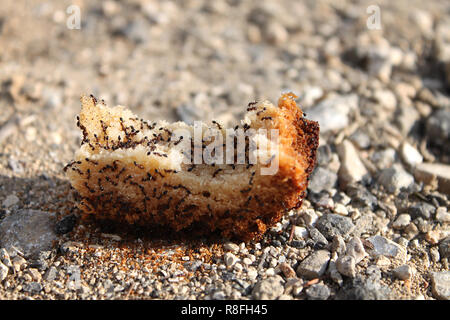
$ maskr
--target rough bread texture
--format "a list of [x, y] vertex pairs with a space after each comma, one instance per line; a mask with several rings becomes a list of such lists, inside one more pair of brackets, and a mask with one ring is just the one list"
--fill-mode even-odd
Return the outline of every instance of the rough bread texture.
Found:
[[[81, 98], [82, 108], [77, 124], [83, 132], [82, 145], [75, 155], [75, 159], [64, 168], [73, 186], [81, 197], [79, 206], [86, 215], [94, 215], [95, 219], [107, 220], [139, 226], [170, 228], [175, 231], [190, 230], [199, 234], [220, 233], [223, 237], [239, 239], [246, 241], [260, 237], [270, 227], [279, 221], [286, 210], [300, 207], [308, 184], [308, 178], [314, 167], [319, 136], [319, 126], [317, 122], [307, 120], [295, 102], [293, 94], [283, 94], [279, 100], [278, 107], [266, 101], [248, 104], [247, 114], [240, 127], [244, 130], [253, 129], [277, 129], [279, 137], [277, 147], [279, 153], [265, 155], [266, 160], [253, 164], [202, 164], [195, 165], [183, 163], [187, 153], [180, 151], [195, 145], [193, 127], [182, 122], [172, 123], [161, 121], [151, 123], [138, 118], [128, 110], [120, 106], [109, 108], [102, 102], [98, 102], [93, 96]], [[278, 160], [278, 171], [273, 175], [262, 175], [260, 169], [269, 167], [274, 160]], [[213, 122], [210, 128], [220, 129], [225, 141], [226, 131], [217, 123]], [[202, 124], [203, 137], [207, 136], [208, 126]], [[192, 135], [173, 135], [181, 129]], [[209, 145], [206, 139], [202, 139], [202, 149]]]

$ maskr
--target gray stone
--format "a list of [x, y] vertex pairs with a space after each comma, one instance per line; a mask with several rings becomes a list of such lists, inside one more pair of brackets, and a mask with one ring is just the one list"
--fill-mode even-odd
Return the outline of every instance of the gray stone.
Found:
[[420, 115], [416, 109], [416, 108], [411, 105], [401, 105], [401, 106], [395, 116], [395, 121], [398, 125], [403, 135], [411, 134], [410, 133], [415, 126], [417, 122], [420, 118]]
[[340, 256], [344, 255], [346, 251], [346, 245], [344, 240], [341, 235], [337, 235], [333, 237], [331, 247], [332, 252], [335, 252]]
[[222, 291], [218, 291], [216, 292], [212, 295], [212, 299], [215, 300], [224, 300], [226, 297], [224, 292]]
[[292, 247], [297, 248], [302, 248], [306, 247], [306, 241], [302, 240], [293, 240], [290, 244]]
[[442, 272], [434, 272], [431, 274], [432, 284], [432, 291], [435, 298], [443, 300], [450, 300], [450, 271], [444, 271]]
[[56, 279], [58, 272], [58, 270], [53, 266], [51, 266], [46, 272], [44, 275], [44, 280], [48, 281], [52, 281]]
[[377, 265], [369, 265], [365, 271], [368, 278], [369, 279], [372, 281], [380, 281], [382, 277], [382, 273], [380, 269]]
[[9, 271], [9, 268], [7, 266], [0, 262], [0, 282], [4, 280], [7, 276]]
[[239, 260], [233, 253], [229, 252], [226, 252], [224, 256], [224, 260], [227, 267], [231, 267]]
[[27, 263], [27, 262], [24, 258], [19, 255], [17, 255], [12, 258], [12, 263], [13, 267], [16, 272], [20, 271]]
[[303, 213], [299, 218], [305, 225], [311, 226], [315, 225], [315, 224], [318, 219], [318, 217], [316, 213], [313, 209], [309, 209], [304, 212]]
[[446, 207], [438, 207], [436, 210], [436, 220], [445, 223], [445, 222], [448, 223], [450, 222], [450, 213], [448, 212]]
[[432, 105], [430, 106], [436, 107], [439, 105], [436, 98], [434, 94], [429, 88], [425, 87], [423, 87], [418, 93], [418, 99], [419, 99], [427, 104]]
[[410, 223], [403, 231], [403, 233], [406, 239], [405, 239], [406, 241], [411, 240], [419, 234], [419, 231], [417, 227], [414, 223]]
[[327, 239], [321, 234], [319, 230], [313, 227], [308, 227], [309, 237], [310, 235], [310, 240], [312, 241], [314, 248], [324, 248], [328, 243]]
[[334, 236], [339, 235], [344, 237], [352, 232], [355, 226], [350, 218], [346, 217], [336, 214], [325, 214], [319, 218], [316, 224], [317, 229], [330, 241]]
[[325, 250], [319, 250], [315, 251], [302, 261], [297, 268], [297, 275], [303, 277], [307, 279], [312, 279], [317, 278], [324, 274], [327, 268], [328, 263], [330, 259], [330, 252]]
[[339, 178], [339, 183], [342, 188], [345, 188], [349, 183], [361, 181], [362, 179], [368, 172], [364, 165], [361, 161], [358, 153], [356, 149], [353, 145], [349, 140], [345, 140], [337, 146], [337, 149], [341, 165], [338, 172]]
[[414, 179], [412, 175], [407, 172], [399, 165], [393, 165], [393, 167], [382, 170], [378, 180], [379, 183], [384, 186], [387, 191], [393, 193], [399, 192], [403, 188], [408, 188], [414, 183]]
[[53, 241], [57, 239], [54, 229], [54, 214], [37, 210], [24, 209], [12, 213], [4, 219], [0, 225], [0, 241], [2, 246], [6, 248], [14, 247], [20, 250], [26, 257], [36, 257], [42, 251], [51, 249]]
[[406, 280], [411, 279], [412, 275], [413, 277], [414, 272], [413, 268], [411, 266], [404, 264], [406, 265], [402, 265], [396, 268], [392, 271], [394, 276], [399, 279], [402, 280]]
[[408, 143], [404, 142], [401, 147], [401, 150], [400, 148], [402, 158], [408, 165], [413, 166], [423, 162], [423, 157], [419, 152], [418, 150]]
[[363, 186], [359, 184], [352, 184], [348, 186], [347, 187], [347, 193], [351, 199], [352, 206], [353, 205], [355, 205], [363, 207], [367, 207], [373, 209], [377, 206], [378, 202], [377, 198], [371, 193]]
[[408, 214], [400, 214], [392, 224], [393, 228], [402, 230], [408, 226], [410, 224], [411, 220], [411, 216]]
[[351, 200], [351, 199], [346, 193], [342, 192], [338, 192], [333, 196], [333, 201], [334, 199], [335, 203], [341, 204], [344, 206], [350, 204]]
[[397, 100], [393, 92], [383, 89], [379, 89], [374, 92], [374, 97], [381, 106], [387, 110], [391, 111], [395, 110], [397, 104]]
[[425, 202], [418, 202], [420, 203], [413, 204], [408, 210], [409, 215], [414, 219], [421, 217], [426, 219], [430, 219], [436, 210], [436, 208], [432, 205]]
[[147, 41], [149, 36], [149, 34], [147, 30], [148, 29], [148, 25], [145, 21], [144, 19], [133, 19], [132, 22], [127, 25], [123, 31], [126, 37], [136, 43], [142, 43]]
[[377, 168], [381, 170], [384, 169], [391, 167], [392, 165], [395, 161], [396, 157], [396, 153], [395, 149], [391, 148], [386, 149], [374, 152], [371, 157], [371, 161], [374, 163]]
[[343, 279], [336, 266], [336, 262], [330, 259], [328, 267], [328, 271], [327, 271], [331, 279], [340, 286], [344, 285], [343, 284]]
[[312, 175], [307, 188], [313, 192], [318, 193], [323, 190], [328, 190], [334, 187], [336, 183], [337, 179], [337, 174], [327, 169], [321, 167], [317, 167], [314, 171]]
[[336, 262], [336, 265], [337, 269], [341, 274], [352, 278], [356, 276], [356, 264], [355, 259], [353, 256], [346, 255], [339, 257]]
[[294, 231], [293, 238], [297, 240], [301, 240], [307, 238], [308, 236], [308, 230], [306, 228], [298, 226], [294, 226]]
[[317, 151], [317, 162], [318, 166], [327, 167], [332, 160], [332, 158], [333, 154], [329, 145], [327, 144], [320, 146], [319, 147]]
[[11, 157], [8, 161], [8, 164], [11, 169], [15, 173], [23, 173], [24, 171], [24, 169], [21, 163], [18, 161], [12, 158]]
[[438, 190], [450, 196], [450, 165], [438, 163], [420, 163], [415, 167], [414, 174], [415, 178], [419, 181], [421, 181], [427, 184], [431, 183], [434, 177], [436, 177], [438, 182]]
[[390, 60], [383, 54], [382, 55], [376, 54], [372, 54], [369, 59], [367, 65], [367, 70], [369, 74], [369, 75], [378, 77], [380, 80], [386, 83], [389, 82], [391, 74], [392, 68], [392, 64]]
[[66, 270], [68, 275], [69, 275], [69, 280], [72, 281], [81, 281], [81, 271], [79, 266], [77, 265], [69, 265]]
[[82, 245], [82, 243], [73, 241], [68, 241], [60, 245], [60, 250], [64, 253], [76, 252]]
[[239, 252], [239, 246], [236, 244], [232, 242], [228, 242], [224, 244], [224, 250], [229, 251], [230, 251], [236, 254], [237, 253]]
[[343, 286], [336, 296], [336, 300], [385, 300], [390, 299], [391, 293], [388, 287], [381, 285], [378, 281], [371, 279], [364, 280], [358, 276], [350, 282]]
[[308, 118], [315, 121], [318, 121], [321, 129], [323, 133], [328, 131], [341, 129], [345, 127], [349, 124], [348, 116], [350, 111], [357, 108], [358, 102], [358, 97], [355, 95], [350, 95], [346, 96], [337, 96], [328, 98], [322, 101], [318, 104], [312, 108], [307, 110]]
[[367, 254], [365, 250], [362, 242], [359, 237], [352, 237], [348, 243], [347, 244], [346, 255], [351, 256], [355, 259], [355, 263], [358, 264]]
[[433, 20], [433, 16], [430, 12], [417, 9], [416, 9], [410, 13], [410, 17], [414, 24], [414, 25], [418, 26], [425, 36], [429, 36], [433, 35], [434, 32], [433, 27], [434, 23]]
[[278, 45], [285, 43], [288, 39], [289, 35], [287, 30], [285, 29], [283, 25], [275, 21], [270, 21], [272, 22], [268, 23], [264, 29], [264, 35], [267, 40], [268, 41], [273, 44]]
[[441, 241], [439, 245], [439, 250], [441, 257], [442, 258], [446, 258], [450, 257], [450, 236], [448, 236]]
[[314, 102], [318, 99], [322, 97], [324, 92], [322, 88], [317, 86], [308, 86], [304, 88], [303, 93], [301, 96], [301, 100], [304, 105], [309, 106], [313, 105]]
[[309, 300], [327, 300], [330, 295], [330, 290], [326, 285], [322, 284], [315, 284], [308, 287], [305, 291], [305, 292]]
[[257, 283], [253, 289], [252, 294], [253, 299], [260, 300], [272, 300], [276, 299], [283, 294], [284, 290], [283, 284], [283, 280], [278, 274], [269, 278], [262, 280]]
[[2, 205], [4, 208], [8, 208], [18, 203], [21, 200], [15, 195], [13, 194], [9, 194], [2, 203]]
[[407, 256], [406, 249], [400, 245], [394, 242], [379, 235], [371, 237], [367, 239], [373, 246], [373, 249], [367, 249], [368, 253], [374, 257], [383, 256], [389, 257], [400, 261], [405, 264]]
[[343, 216], [347, 216], [348, 214], [348, 210], [346, 206], [342, 204], [338, 203], [334, 205], [334, 213], [335, 213], [339, 214]]
[[12, 264], [9, 253], [8, 252], [5, 248], [1, 248], [0, 251], [0, 262], [4, 264], [6, 266], [10, 268], [13, 267]]
[[295, 297], [303, 291], [303, 281], [297, 278], [287, 278], [284, 287], [284, 294], [293, 294]]
[[63, 98], [63, 94], [60, 90], [56, 90], [52, 88], [46, 87], [43, 91], [43, 99], [44, 107], [50, 109], [54, 109], [58, 108], [62, 106]]
[[429, 140], [431, 144], [438, 146], [444, 147], [449, 145], [450, 141], [450, 108], [442, 108], [433, 113], [428, 119], [426, 125], [426, 132]]
[[432, 260], [434, 263], [438, 263], [440, 260], [440, 256], [439, 249], [436, 247], [431, 247], [430, 250], [430, 256]]
[[21, 118], [17, 115], [10, 117], [6, 122], [3, 122], [1, 127], [0, 128], [0, 143], [1, 143], [14, 133], [18, 129], [18, 125]]
[[30, 276], [31, 276], [34, 281], [39, 282], [41, 281], [42, 277], [41, 273], [35, 268], [28, 268], [27, 271]]
[[365, 149], [369, 148], [371, 144], [371, 140], [368, 134], [367, 134], [360, 129], [358, 129], [351, 135], [350, 135], [349, 139], [360, 149]]
[[38, 256], [38, 257], [33, 259], [30, 264], [33, 268], [37, 268], [41, 271], [43, 271], [47, 270], [48, 267], [50, 262], [50, 259], [54, 253], [54, 251], [41, 251]]
[[40, 283], [36, 282], [32, 282], [25, 284], [23, 287], [23, 291], [33, 294], [37, 294], [38, 293], [42, 290], [42, 286]]
[[334, 202], [332, 198], [328, 192], [324, 191], [323, 191], [319, 193], [308, 193], [308, 200], [312, 202], [316, 207], [321, 208], [332, 209], [334, 206]]

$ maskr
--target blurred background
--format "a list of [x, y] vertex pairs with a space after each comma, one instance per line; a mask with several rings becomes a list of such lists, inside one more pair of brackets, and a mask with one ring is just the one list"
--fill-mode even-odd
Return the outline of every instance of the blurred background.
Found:
[[291, 91], [300, 96], [299, 102], [310, 118], [321, 121], [322, 144], [338, 142], [350, 136], [361, 150], [398, 149], [402, 140], [407, 139], [418, 148], [424, 143], [421, 153], [430, 161], [448, 162], [448, 125], [449, 121], [450, 45], [450, 3], [446, 1], [245, 1], [238, 0], [202, 1], [197, 0], [175, 1], [136, 0], [124, 1], [63, 1], [3, 0], [0, 10], [0, 142], [7, 157], [2, 160], [6, 166], [10, 157], [18, 157], [42, 169], [46, 161], [55, 162], [60, 166], [69, 160], [79, 141], [79, 133], [75, 125], [75, 117], [80, 107], [79, 98], [82, 93], [93, 94], [110, 105], [123, 104], [143, 118], [192, 121], [215, 119], [229, 126], [240, 119], [248, 102], [259, 99], [268, 99], [275, 103], [282, 92]]

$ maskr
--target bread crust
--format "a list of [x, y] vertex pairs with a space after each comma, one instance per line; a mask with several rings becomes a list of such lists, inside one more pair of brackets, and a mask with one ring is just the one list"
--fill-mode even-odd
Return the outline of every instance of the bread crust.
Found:
[[[206, 165], [192, 166], [175, 164], [174, 156], [170, 152], [175, 142], [161, 136], [164, 131], [170, 132], [175, 126], [164, 122], [151, 124], [139, 119], [123, 107], [108, 108], [93, 97], [82, 97], [82, 109], [78, 124], [83, 133], [83, 142], [75, 157], [65, 168], [72, 185], [79, 193], [81, 201], [77, 204], [85, 215], [100, 220], [109, 220], [136, 226], [168, 228], [175, 231], [192, 230], [201, 236], [219, 232], [223, 237], [247, 241], [260, 238], [269, 228], [278, 222], [286, 211], [300, 207], [307, 190], [309, 176], [314, 169], [319, 139], [319, 124], [304, 118], [302, 110], [296, 105], [294, 94], [285, 94], [280, 97], [277, 107], [265, 102], [249, 105], [247, 117], [253, 119], [249, 125], [244, 123], [243, 127], [260, 127], [279, 130], [279, 160], [277, 173], [273, 175], [261, 175], [260, 169], [264, 165], [224, 165], [218, 166]], [[153, 144], [150, 135], [163, 137]], [[159, 149], [163, 144], [166, 156]], [[185, 124], [174, 124], [186, 128]]]

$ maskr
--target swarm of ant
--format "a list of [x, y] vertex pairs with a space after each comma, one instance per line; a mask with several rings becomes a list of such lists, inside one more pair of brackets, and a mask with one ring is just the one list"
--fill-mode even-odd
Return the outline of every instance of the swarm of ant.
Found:
[[[246, 119], [233, 129], [245, 132], [255, 128], [276, 129], [279, 133], [278, 154], [269, 156], [267, 163], [250, 163], [250, 147], [253, 137], [245, 136], [244, 161], [223, 164], [219, 162], [203, 163], [185, 163], [180, 161], [186, 157], [195, 158], [195, 147], [199, 148], [202, 154], [215, 139], [202, 139], [200, 144], [195, 140], [192, 127], [180, 122], [172, 124], [163, 121], [149, 122], [139, 118], [123, 107], [108, 108], [103, 100], [99, 102], [93, 95], [82, 97], [82, 110], [76, 122], [83, 135], [81, 146], [74, 158], [64, 169], [80, 197], [79, 206], [85, 214], [103, 220], [107, 219], [136, 226], [155, 226], [167, 227], [175, 231], [194, 229], [201, 234], [216, 232], [227, 238], [249, 240], [261, 237], [269, 227], [278, 222], [286, 211], [299, 207], [305, 194], [309, 176], [314, 168], [320, 128], [316, 122], [305, 119], [303, 113], [294, 100], [296, 96], [292, 94], [283, 94], [276, 106], [266, 101], [248, 103]], [[261, 169], [270, 165], [275, 158], [279, 162], [275, 175], [261, 175]], [[214, 119], [210, 127], [204, 125], [206, 129], [214, 129], [224, 136], [226, 130]], [[239, 156], [238, 150], [233, 147], [232, 157], [235, 161]], [[178, 135], [174, 133], [181, 128], [188, 134]]]

